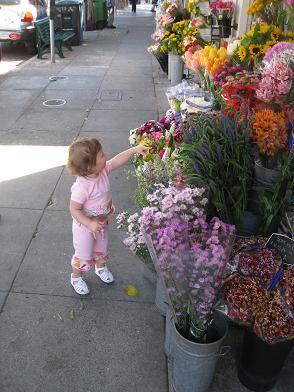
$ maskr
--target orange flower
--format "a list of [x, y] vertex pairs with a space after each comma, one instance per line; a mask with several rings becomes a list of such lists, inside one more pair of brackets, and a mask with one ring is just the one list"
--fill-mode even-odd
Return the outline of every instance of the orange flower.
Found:
[[263, 154], [270, 156], [274, 156], [277, 152], [285, 147], [287, 142], [288, 134], [287, 122], [284, 113], [276, 113], [272, 110], [268, 109], [263, 109], [255, 114], [254, 119], [252, 125], [252, 132], [251, 136], [253, 141], [257, 142], [257, 146], [259, 151]]

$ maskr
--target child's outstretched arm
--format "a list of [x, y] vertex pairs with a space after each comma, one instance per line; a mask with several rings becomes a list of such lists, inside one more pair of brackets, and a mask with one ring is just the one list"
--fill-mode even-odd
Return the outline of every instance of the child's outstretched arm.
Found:
[[135, 154], [139, 154], [143, 155], [149, 152], [150, 147], [147, 147], [142, 145], [138, 145], [138, 146], [133, 147], [120, 153], [110, 160], [110, 162], [112, 166], [112, 170], [118, 169], [119, 168], [128, 162]]

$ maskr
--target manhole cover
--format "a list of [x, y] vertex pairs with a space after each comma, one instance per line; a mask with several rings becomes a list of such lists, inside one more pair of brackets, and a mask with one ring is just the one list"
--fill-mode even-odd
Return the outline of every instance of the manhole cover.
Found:
[[51, 100], [47, 100], [43, 102], [43, 105], [46, 106], [52, 107], [65, 105], [66, 104], [66, 100], [60, 99], [49, 99]]
[[50, 76], [49, 79], [50, 81], [65, 80], [69, 79], [69, 77], [67, 76]]
[[99, 99], [102, 101], [120, 101], [122, 98], [122, 91], [120, 90], [102, 90], [99, 96]]

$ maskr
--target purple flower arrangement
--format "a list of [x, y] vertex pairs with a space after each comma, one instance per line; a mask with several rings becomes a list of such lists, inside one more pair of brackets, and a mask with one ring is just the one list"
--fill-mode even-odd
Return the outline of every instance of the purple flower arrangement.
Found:
[[179, 188], [174, 187], [164, 188], [160, 186], [155, 192], [149, 196], [150, 207], [143, 208], [141, 219], [141, 228], [145, 236], [147, 245], [153, 257], [156, 268], [164, 282], [174, 313], [177, 327], [181, 334], [191, 340], [202, 341], [211, 320], [214, 306], [230, 252], [231, 245], [235, 227], [223, 223], [218, 218], [214, 218], [210, 223], [206, 223], [204, 207], [207, 203], [204, 188]]
[[235, 231], [235, 227], [224, 223], [217, 218], [213, 218], [208, 224], [203, 218], [198, 218], [193, 223], [193, 230], [190, 237], [191, 247], [188, 271], [188, 278], [190, 321], [190, 328], [189, 332], [194, 338], [199, 339], [204, 335], [211, 320], [214, 307], [218, 296], [226, 266], [228, 260]]
[[196, 218], [204, 216], [206, 207], [208, 200], [205, 196], [206, 192], [205, 188], [200, 188], [184, 187], [178, 188], [174, 186], [165, 187], [158, 183], [154, 192], [147, 197], [149, 203], [149, 207], [145, 207], [142, 211], [141, 220], [141, 229], [145, 236], [146, 242], [158, 273], [164, 281], [176, 318], [176, 322], [180, 329], [186, 329], [188, 305], [188, 290], [187, 272], [190, 247], [189, 246], [189, 229]]

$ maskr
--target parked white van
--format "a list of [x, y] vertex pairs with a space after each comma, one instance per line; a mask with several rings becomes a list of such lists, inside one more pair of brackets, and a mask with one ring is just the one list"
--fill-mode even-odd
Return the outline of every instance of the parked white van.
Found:
[[0, 41], [11, 42], [24, 42], [28, 52], [32, 54], [36, 52], [36, 36], [34, 24], [35, 20], [43, 18], [47, 16], [47, 7], [46, 0], [0, 0]]

